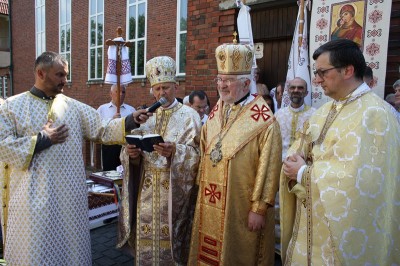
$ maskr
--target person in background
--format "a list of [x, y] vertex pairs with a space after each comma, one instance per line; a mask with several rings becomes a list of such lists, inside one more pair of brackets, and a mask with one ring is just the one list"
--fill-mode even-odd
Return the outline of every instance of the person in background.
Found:
[[366, 66], [365, 71], [363, 78], [363, 81], [372, 89], [374, 85], [374, 83], [373, 70], [368, 66]]
[[[120, 95], [118, 95], [117, 90], [117, 85], [113, 84], [110, 89], [110, 94], [111, 102], [102, 105], [96, 110], [104, 120], [109, 120], [117, 118], [125, 117], [132, 113], [136, 111], [135, 108], [125, 103], [124, 102], [126, 90], [125, 86], [120, 86]], [[103, 171], [107, 171], [114, 170], [121, 164], [119, 157], [121, 150], [122, 146], [118, 145], [101, 145], [102, 167]], [[117, 109], [116, 105], [118, 100], [118, 97], [120, 97], [120, 113], [117, 113]]]
[[197, 178], [199, 189], [191, 240], [189, 265], [274, 265], [274, 201], [278, 186], [279, 173], [281, 164], [281, 139], [279, 126], [263, 97], [250, 95], [251, 65], [246, 59], [252, 59], [253, 48], [246, 44], [221, 44], [216, 50], [216, 55], [218, 70], [218, 75], [215, 80], [220, 98], [210, 114], [206, 124], [202, 127], [201, 142], [201, 161]]
[[296, 139], [296, 133], [302, 130], [304, 122], [308, 120], [315, 110], [315, 108], [309, 106], [304, 103], [304, 99], [308, 93], [307, 85], [306, 81], [299, 77], [297, 77], [290, 81], [289, 82], [288, 93], [290, 100], [290, 106], [279, 109], [275, 114], [275, 116], [280, 126], [282, 137], [282, 160], [286, 160], [286, 152]]
[[122, 195], [118, 228], [119, 228], [117, 247], [122, 248], [128, 248], [134, 256], [136, 261], [135, 265], [186, 265], [189, 251], [192, 216], [189, 212], [194, 212], [194, 200], [190, 200], [192, 190], [197, 172], [200, 155], [199, 150], [199, 139], [201, 124], [199, 115], [195, 110], [178, 102], [175, 95], [178, 88], [175, 78], [176, 72], [175, 61], [167, 56], [159, 56], [148, 61], [145, 66], [146, 74], [150, 82], [155, 99], [159, 101], [162, 96], [168, 101], [155, 111], [154, 115], [138, 129], [134, 130], [132, 134], [142, 135], [149, 134], [159, 134], [165, 142], [153, 146], [155, 150], [151, 152], [142, 151], [134, 145], [128, 145], [121, 152], [121, 161], [124, 168]]
[[395, 92], [395, 106], [397, 107], [396, 109], [399, 113], [400, 111], [400, 79], [399, 79], [393, 84], [393, 88]]
[[274, 109], [276, 113], [281, 107], [283, 94], [285, 86], [285, 82], [279, 82], [276, 86], [276, 87], [272, 89], [270, 94], [274, 101]]
[[264, 84], [259, 82], [261, 74], [261, 70], [257, 67], [254, 72], [254, 79], [256, 83], [257, 94], [263, 96], [261, 95], [266, 95], [270, 93], [268, 87]]
[[125, 131], [131, 130], [148, 119], [148, 114], [145, 110], [136, 112], [124, 118], [113, 119], [106, 126], [95, 109], [63, 94], [63, 88], [67, 81], [68, 69], [68, 61], [59, 54], [52, 52], [45, 52], [36, 58], [34, 69], [35, 79], [34, 86], [28, 91], [8, 98], [5, 104], [0, 105], [0, 160], [9, 166], [0, 172], [1, 186], [3, 190], [0, 198], [3, 232], [5, 247], [4, 257], [8, 265], [77, 265], [92, 266], [92, 260], [88, 212], [88, 199], [85, 168], [82, 148], [84, 141], [124, 143]]
[[[282, 161], [286, 160], [286, 154], [289, 148], [295, 140], [298, 133], [302, 131], [304, 123], [308, 120], [315, 110], [315, 108], [309, 106], [304, 103], [304, 99], [308, 93], [307, 85], [306, 81], [299, 77], [297, 77], [290, 81], [289, 82], [288, 93], [290, 100], [290, 105], [286, 107], [280, 109], [274, 114], [280, 126], [282, 141]], [[277, 241], [276, 246], [280, 251], [280, 232], [279, 223], [277, 224], [275, 233]], [[279, 195], [277, 194], [275, 202], [275, 208], [277, 213], [276, 217], [279, 217]]]
[[190, 106], [189, 97], [189, 95], [186, 95], [183, 99], [182, 103], [185, 105]]
[[391, 93], [387, 95], [386, 94], [385, 101], [388, 103], [395, 108], [396, 108], [396, 98], [395, 93]]
[[275, 114], [274, 103], [273, 98], [268, 94], [266, 95], [264, 95], [262, 96], [270, 108], [273, 114], [274, 112]]
[[207, 113], [209, 109], [209, 103], [208, 98], [205, 92], [201, 90], [195, 90], [190, 93], [189, 97], [189, 101], [190, 107], [191, 107], [197, 111], [200, 116], [201, 122], [203, 126], [205, 122], [206, 122], [208, 117]]
[[315, 62], [315, 80], [323, 89], [325, 94], [333, 99], [316, 110], [305, 125], [300, 137], [289, 149], [282, 170], [280, 187], [282, 255], [285, 265], [400, 265], [399, 249], [400, 245], [400, 205], [400, 196], [398, 192], [400, 188], [400, 140], [399, 136], [400, 126], [392, 109], [362, 81], [366, 63], [363, 54], [355, 42], [345, 39], [339, 39], [322, 44], [312, 55]]

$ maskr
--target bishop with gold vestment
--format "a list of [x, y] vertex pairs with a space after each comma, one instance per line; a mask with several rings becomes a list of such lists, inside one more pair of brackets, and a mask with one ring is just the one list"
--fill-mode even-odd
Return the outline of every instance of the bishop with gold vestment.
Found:
[[278, 186], [279, 173], [281, 164], [281, 139], [279, 126], [263, 97], [250, 95], [250, 74], [253, 51], [252, 46], [233, 43], [220, 45], [216, 51], [216, 55], [219, 75], [216, 79], [220, 98], [202, 129], [200, 145], [201, 149], [201, 159], [197, 181], [199, 188], [192, 234], [191, 247], [189, 265], [272, 265], [274, 261], [274, 201]]

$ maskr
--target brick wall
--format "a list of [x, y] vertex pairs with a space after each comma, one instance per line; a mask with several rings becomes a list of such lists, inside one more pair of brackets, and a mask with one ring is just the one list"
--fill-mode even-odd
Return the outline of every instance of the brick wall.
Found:
[[[110, 84], [88, 84], [88, 37], [89, 1], [82, 1], [72, 0], [71, 10], [72, 14], [71, 29], [71, 83], [64, 88], [64, 93], [69, 96], [88, 104], [96, 108], [100, 105], [110, 101], [109, 94]], [[33, 65], [36, 57], [35, 50], [35, 14], [34, 1], [11, 1], [12, 21], [12, 45], [14, 89], [14, 95], [28, 90], [34, 83]], [[147, 40], [146, 61], [156, 56], [165, 55], [175, 58], [176, 42], [176, 1], [148, 0], [147, 11]], [[123, 36], [125, 39], [126, 21], [126, 1], [120, 1], [120, 5], [112, 1], [104, 1], [104, 40], [116, 38], [116, 27], [121, 26], [123, 30]], [[59, 52], [59, 1], [46, 1], [46, 50]], [[143, 104], [150, 104], [154, 101], [149, 92], [150, 86], [147, 80], [139, 79], [128, 85], [125, 102], [136, 107]], [[182, 98], [185, 94], [185, 78], [180, 78], [180, 88], [177, 96]], [[107, 45], [104, 49], [104, 72], [107, 67]], [[84, 151], [87, 163], [90, 155]], [[84, 150], [88, 150], [87, 144]], [[99, 165], [97, 160], [96, 165]]]
[[14, 94], [20, 93], [27, 90], [33, 85], [34, 81], [33, 69], [35, 57], [35, 20], [34, 1], [10, 1], [11, 11], [12, 43], [12, 58], [13, 80], [13, 86]]
[[213, 81], [217, 74], [217, 67], [215, 57], [215, 50], [218, 45], [227, 42], [232, 42], [235, 27], [237, 12], [236, 8], [224, 11], [219, 11], [219, 1], [211, 0], [188, 0], [188, 22], [187, 45], [186, 87], [187, 92], [194, 90], [204, 90], [209, 97], [212, 106], [218, 101], [216, 86]]

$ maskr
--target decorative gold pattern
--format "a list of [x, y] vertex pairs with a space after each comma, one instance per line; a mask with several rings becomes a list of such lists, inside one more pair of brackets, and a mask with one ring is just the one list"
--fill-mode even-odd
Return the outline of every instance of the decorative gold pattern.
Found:
[[[140, 131], [144, 134], [159, 133], [166, 142], [174, 142], [176, 146], [176, 151], [170, 159], [160, 156], [153, 156], [157, 152], [142, 152], [140, 166], [143, 170], [134, 174], [128, 171], [124, 173], [124, 182], [120, 215], [121, 224], [118, 244], [120, 248], [132, 238], [132, 248], [135, 253], [136, 265], [173, 265], [174, 261], [172, 251], [182, 250], [180, 239], [174, 238], [174, 228], [177, 228], [178, 216], [192, 186], [197, 172], [199, 158], [198, 141], [201, 125], [200, 119], [196, 111], [189, 107], [178, 103], [173, 108], [167, 109], [160, 107], [150, 119], [138, 129], [133, 131], [133, 134]], [[139, 192], [136, 210], [130, 209], [130, 194], [128, 188], [129, 180], [136, 179], [145, 180], [148, 178], [152, 180], [152, 185], [150, 189], [146, 189], [143, 181], [139, 186]], [[126, 153], [121, 152], [121, 161], [125, 169], [132, 169], [129, 165], [129, 159]], [[153, 230], [150, 235], [143, 235], [140, 229], [143, 224], [149, 224]], [[134, 228], [130, 228], [130, 220], [134, 216], [132, 211], [136, 211], [136, 218]], [[172, 206], [169, 206], [169, 193], [172, 193]], [[168, 210], [173, 210], [170, 217]], [[175, 262], [180, 260], [175, 258]]]
[[[85, 139], [97, 142], [104, 141], [111, 144], [123, 144], [125, 131], [122, 119], [115, 119], [103, 125], [102, 120], [98, 113], [93, 108], [61, 94], [51, 101], [43, 100], [34, 96], [29, 91], [21, 94], [8, 98], [7, 104], [0, 107], [0, 161], [8, 164], [10, 181], [8, 188], [9, 196], [5, 254], [8, 265], [63, 265], [67, 260], [70, 265], [91, 265], [91, 251], [89, 229], [87, 188], [85, 182], [86, 176], [83, 161], [82, 147]], [[69, 136], [65, 143], [55, 145], [33, 156], [37, 135], [51, 116], [55, 127], [65, 123], [69, 128]]]
[[240, 64], [240, 60], [244, 57], [241, 55], [241, 51], [239, 50], [239, 46], [234, 46], [233, 48], [232, 55], [230, 56], [232, 61], [232, 65], [233, 69], [235, 72], [239, 70]]
[[218, 46], [215, 53], [216, 58], [217, 62], [218, 72], [220, 74], [230, 74], [234, 75], [249, 74], [251, 73], [252, 63], [253, 62], [254, 50], [252, 46], [247, 44], [223, 44]]
[[161, 231], [164, 237], [168, 237], [170, 236], [169, 231], [169, 226], [165, 225], [163, 227], [162, 225]]
[[[198, 176], [199, 192], [193, 229], [189, 265], [202, 265], [202, 262], [211, 259], [222, 265], [258, 265], [272, 265], [274, 260], [274, 243], [273, 239], [274, 223], [274, 209], [267, 206], [274, 206], [274, 200], [278, 185], [278, 179], [281, 162], [281, 140], [279, 126], [275, 120], [272, 113], [268, 110], [269, 117], [267, 121], [260, 119], [256, 121], [251, 117], [254, 113], [251, 109], [256, 105], [260, 106], [267, 105], [260, 95], [250, 102], [241, 109], [237, 108], [232, 109], [226, 126], [220, 131], [226, 120], [224, 102], [218, 101], [219, 110], [214, 112], [214, 119], [208, 121], [202, 128], [202, 137], [201, 147], [203, 156]], [[249, 210], [265, 215], [266, 227], [258, 233], [250, 232], [242, 222], [248, 220]], [[219, 134], [225, 134], [221, 144], [222, 159], [214, 168], [210, 153], [219, 139]], [[272, 241], [264, 241], [262, 245], [258, 242], [262, 239], [272, 239]], [[229, 126], [231, 122], [236, 116], [236, 121]], [[261, 253], [263, 260], [258, 260]], [[207, 250], [215, 255], [213, 258]], [[202, 257], [202, 261], [197, 260]]]
[[166, 190], [169, 190], [169, 180], [164, 180], [162, 183], [162, 187]]
[[[400, 202], [397, 182], [392, 182], [400, 173], [400, 166], [398, 162], [400, 155], [400, 141], [398, 134], [400, 127], [396, 117], [388, 106], [366, 86], [361, 85], [354, 95], [338, 103], [337, 109], [330, 103], [324, 105], [310, 118], [308, 130], [303, 138], [295, 142], [288, 153], [292, 154], [303, 140], [304, 145], [300, 145], [302, 154], [312, 154], [312, 158], [307, 158], [307, 166], [303, 174], [302, 183], [296, 185], [303, 186], [306, 190], [306, 209], [303, 208], [300, 201], [296, 199], [294, 194], [290, 194], [284, 184], [280, 189], [281, 203], [281, 228], [283, 259], [287, 256], [285, 265], [364, 265], [368, 264], [389, 265], [398, 263], [398, 253], [400, 245], [400, 228], [385, 223], [386, 217], [390, 217], [395, 224], [400, 224], [400, 208], [394, 206], [393, 202]], [[379, 148], [372, 153], [370, 147], [372, 143]], [[297, 204], [295, 216], [291, 215], [294, 205]], [[281, 184], [287, 179], [282, 173]], [[388, 153], [390, 156], [381, 156]]]
[[151, 226], [148, 224], [144, 224], [143, 226], [142, 224], [142, 229], [141, 229], [144, 235], [147, 235], [151, 233]]
[[175, 62], [171, 57], [165, 56], [161, 56], [153, 58], [147, 62], [145, 67], [147, 79], [149, 79], [151, 87], [161, 83], [172, 82], [176, 82], [175, 80], [176, 70], [176, 66]]
[[152, 185], [152, 181], [150, 177], [146, 177], [144, 181], [143, 188], [145, 189], [149, 189]]
[[282, 160], [285, 160], [287, 156], [286, 155], [288, 149], [294, 142], [297, 137], [297, 133], [302, 130], [304, 124], [314, 112], [316, 109], [306, 105], [304, 105], [299, 108], [293, 108], [290, 106], [280, 109], [274, 114], [280, 126], [282, 137]]

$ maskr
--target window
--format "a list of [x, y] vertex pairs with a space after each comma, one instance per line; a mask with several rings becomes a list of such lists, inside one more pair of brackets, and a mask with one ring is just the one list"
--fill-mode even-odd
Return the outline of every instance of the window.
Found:
[[46, 50], [46, 46], [45, 25], [45, 0], [35, 0], [35, 27], [36, 57], [37, 57]]
[[128, 21], [127, 30], [128, 38], [126, 38], [134, 44], [129, 49], [129, 54], [131, 65], [132, 75], [138, 77], [144, 77], [145, 73], [144, 66], [145, 68], [146, 48], [146, 14], [147, 0], [128, 0]]
[[8, 81], [6, 76], [0, 76], [0, 98], [1, 96], [4, 100], [5, 99], [9, 96], [8, 87]]
[[177, 0], [177, 7], [178, 5], [177, 12], [177, 36], [176, 41], [177, 39], [176, 47], [177, 75], [185, 75], [186, 59], [186, 47], [187, 25], [187, 11], [188, 1], [186, 0]]
[[59, 53], [65, 57], [68, 62], [69, 66], [69, 73], [67, 79], [69, 82], [71, 79], [71, 69], [72, 71], [71, 62], [71, 0], [59, 0], [59, 38], [60, 36], [59, 43]]
[[104, 60], [103, 61], [104, 25], [104, 0], [90, 0], [89, 28], [89, 70], [89, 80], [98, 79], [103, 79], [103, 72], [104, 68], [103, 64]]

